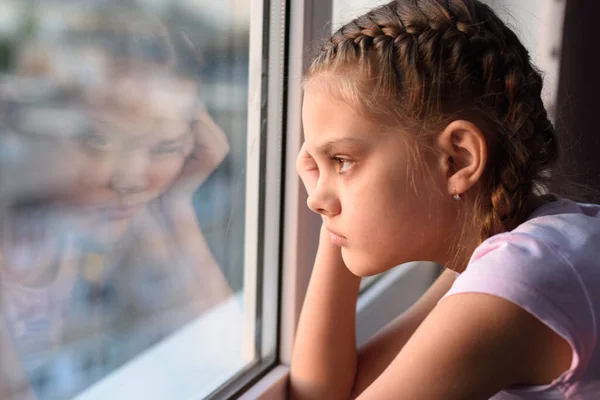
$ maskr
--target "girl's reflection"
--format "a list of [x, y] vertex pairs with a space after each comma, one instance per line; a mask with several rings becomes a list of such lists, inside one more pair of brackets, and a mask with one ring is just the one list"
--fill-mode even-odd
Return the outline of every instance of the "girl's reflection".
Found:
[[[3, 115], [6, 136], [17, 136], [26, 150], [21, 162], [11, 167], [20, 174], [7, 177], [11, 184], [4, 192], [11, 194], [10, 210], [3, 219], [3, 235], [1, 240], [0, 296], [5, 320], [3, 337], [11, 336], [37, 394], [46, 390], [72, 394], [88, 385], [230, 295], [230, 290], [202, 235], [192, 203], [192, 194], [222, 161], [230, 149], [225, 135], [213, 121], [198, 98], [196, 83], [175, 73], [168, 65], [131, 58], [117, 57], [97, 51], [96, 75], [87, 82], [58, 82], [40, 75], [38, 62], [35, 79], [44, 83], [44, 92], [25, 93], [22, 85], [13, 85], [13, 90], [4, 89], [3, 99], [10, 112]], [[62, 353], [81, 361], [69, 374], [82, 374], [69, 379], [71, 387], [48, 389]]]

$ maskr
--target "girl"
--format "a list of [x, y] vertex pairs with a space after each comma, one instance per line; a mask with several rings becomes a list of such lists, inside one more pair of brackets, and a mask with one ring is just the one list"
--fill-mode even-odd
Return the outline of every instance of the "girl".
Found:
[[[595, 245], [600, 239], [600, 205], [584, 205], [547, 193], [548, 173], [558, 155], [555, 132], [540, 98], [542, 80], [515, 34], [486, 5], [474, 0], [396, 0], [373, 10], [340, 28], [326, 43], [308, 70], [303, 108], [305, 141], [297, 160], [298, 170], [308, 192], [308, 206], [323, 218], [318, 252], [300, 320], [292, 359], [290, 391], [292, 399], [405, 399], [409, 400], [498, 399], [594, 399], [600, 397], [600, 350], [595, 346], [600, 307], [600, 263]], [[360, 277], [380, 273], [400, 264], [420, 260], [434, 261], [447, 268], [421, 299], [359, 350], [355, 345], [355, 313]]]

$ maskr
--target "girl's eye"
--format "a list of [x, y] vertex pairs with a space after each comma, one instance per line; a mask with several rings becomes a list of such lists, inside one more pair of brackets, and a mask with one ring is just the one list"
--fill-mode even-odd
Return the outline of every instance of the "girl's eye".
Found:
[[337, 157], [335, 159], [338, 164], [338, 172], [340, 173], [344, 173], [350, 170], [352, 167], [354, 163], [351, 161], [343, 158]]
[[95, 150], [100, 151], [107, 151], [111, 149], [113, 145], [112, 140], [108, 137], [104, 135], [94, 134], [89, 134], [82, 137], [82, 142], [85, 147]]

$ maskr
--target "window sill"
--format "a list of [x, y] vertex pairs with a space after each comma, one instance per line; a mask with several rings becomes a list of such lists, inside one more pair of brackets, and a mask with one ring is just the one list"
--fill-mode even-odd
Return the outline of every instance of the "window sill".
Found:
[[169, 398], [188, 399], [200, 399], [207, 396], [220, 385], [236, 374], [248, 364], [243, 357], [243, 343], [244, 319], [242, 303], [242, 294], [238, 293], [202, 315], [167, 338], [109, 375], [76, 397], [77, 400], [96, 400], [112, 398], [117, 394], [119, 398], [130, 399], [161, 400]]

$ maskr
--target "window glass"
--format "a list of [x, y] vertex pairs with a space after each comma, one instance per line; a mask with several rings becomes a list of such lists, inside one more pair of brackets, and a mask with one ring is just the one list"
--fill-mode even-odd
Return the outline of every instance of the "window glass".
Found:
[[244, 308], [244, 272], [246, 213], [250, 2], [238, 0], [56, 0], [44, 1], [0, 0], [0, 355], [0, 399], [114, 398], [116, 392], [123, 398], [202, 398], [253, 361], [254, 353], [247, 350], [247, 340], [254, 340], [254, 325], [245, 322], [256, 310]]

